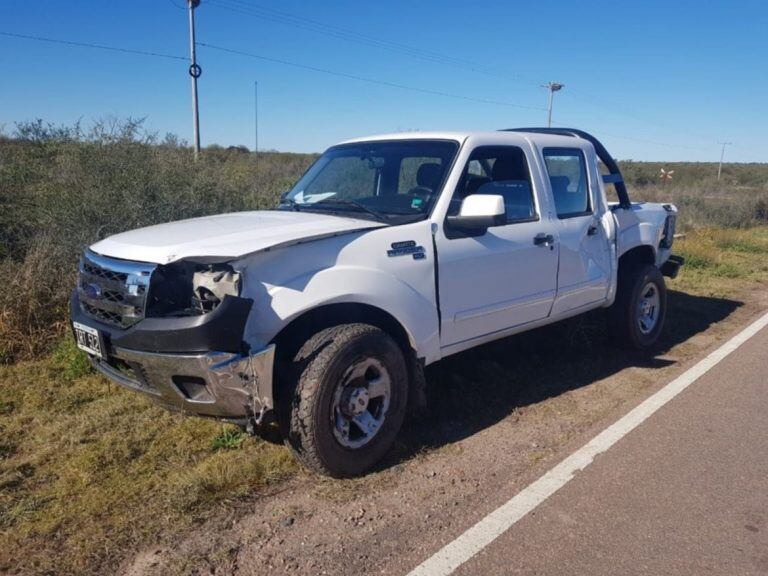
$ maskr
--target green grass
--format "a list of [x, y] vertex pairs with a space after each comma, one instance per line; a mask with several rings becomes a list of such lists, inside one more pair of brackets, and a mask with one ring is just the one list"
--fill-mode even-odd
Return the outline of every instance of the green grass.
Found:
[[51, 365], [58, 371], [58, 375], [64, 380], [71, 381], [85, 376], [94, 373], [94, 369], [88, 359], [87, 355], [78, 349], [73, 338], [64, 337], [54, 349], [51, 358]]
[[211, 448], [214, 450], [232, 450], [239, 449], [247, 438], [247, 434], [239, 428], [234, 426], [226, 426], [214, 437], [211, 443]]

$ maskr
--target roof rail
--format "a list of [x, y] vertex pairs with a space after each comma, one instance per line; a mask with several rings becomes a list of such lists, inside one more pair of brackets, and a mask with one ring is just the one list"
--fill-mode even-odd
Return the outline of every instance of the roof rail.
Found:
[[631, 208], [631, 203], [623, 177], [617, 163], [600, 141], [592, 135], [582, 130], [573, 128], [558, 128], [535, 127], [531, 128], [516, 128], [504, 129], [501, 131], [539, 133], [575, 137], [589, 141], [593, 146], [599, 158], [609, 171], [609, 175], [603, 175], [603, 182], [614, 184], [621, 208]]

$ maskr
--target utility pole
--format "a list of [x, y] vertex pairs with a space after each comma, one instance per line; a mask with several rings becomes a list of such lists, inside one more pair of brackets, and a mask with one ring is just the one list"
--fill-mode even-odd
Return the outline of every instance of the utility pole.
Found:
[[189, 69], [189, 75], [191, 76], [192, 86], [193, 124], [194, 156], [196, 161], [199, 156], [200, 152], [199, 108], [198, 105], [198, 79], [203, 71], [197, 63], [196, 57], [195, 22], [194, 10], [200, 5], [200, 0], [187, 0], [189, 21], [190, 49], [190, 55], [191, 63]]
[[254, 152], [258, 153], [258, 96], [258, 81], [254, 81]]
[[256, 185], [258, 191], [259, 179], [259, 158], [258, 135], [258, 82], [256, 79], [254, 82], [254, 143], [255, 163]]
[[564, 84], [559, 83], [550, 81], [546, 84], [542, 86], [549, 90], [548, 111], [548, 116], [547, 127], [551, 127], [552, 110], [553, 106], [553, 100], [554, 92], [558, 91], [565, 87]]
[[718, 143], [722, 145], [721, 154], [720, 160], [718, 168], [717, 181], [720, 181], [721, 177], [722, 166], [724, 157], [725, 150], [725, 146], [733, 144], [730, 142], [720, 142]]

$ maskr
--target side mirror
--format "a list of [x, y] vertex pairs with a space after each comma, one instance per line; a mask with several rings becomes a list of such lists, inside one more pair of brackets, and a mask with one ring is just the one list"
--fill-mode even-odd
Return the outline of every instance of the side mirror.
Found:
[[490, 227], [504, 225], [506, 221], [506, 211], [503, 197], [499, 195], [474, 194], [464, 198], [458, 216], [447, 216], [447, 222], [451, 228], [470, 231], [484, 231]]

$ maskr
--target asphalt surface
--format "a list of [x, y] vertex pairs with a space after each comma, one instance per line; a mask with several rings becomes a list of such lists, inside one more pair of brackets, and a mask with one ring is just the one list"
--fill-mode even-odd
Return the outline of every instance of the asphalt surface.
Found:
[[674, 575], [679, 574], [768, 575], [768, 328], [763, 329], [597, 459], [594, 463], [455, 572], [459, 574], [592, 575]]

